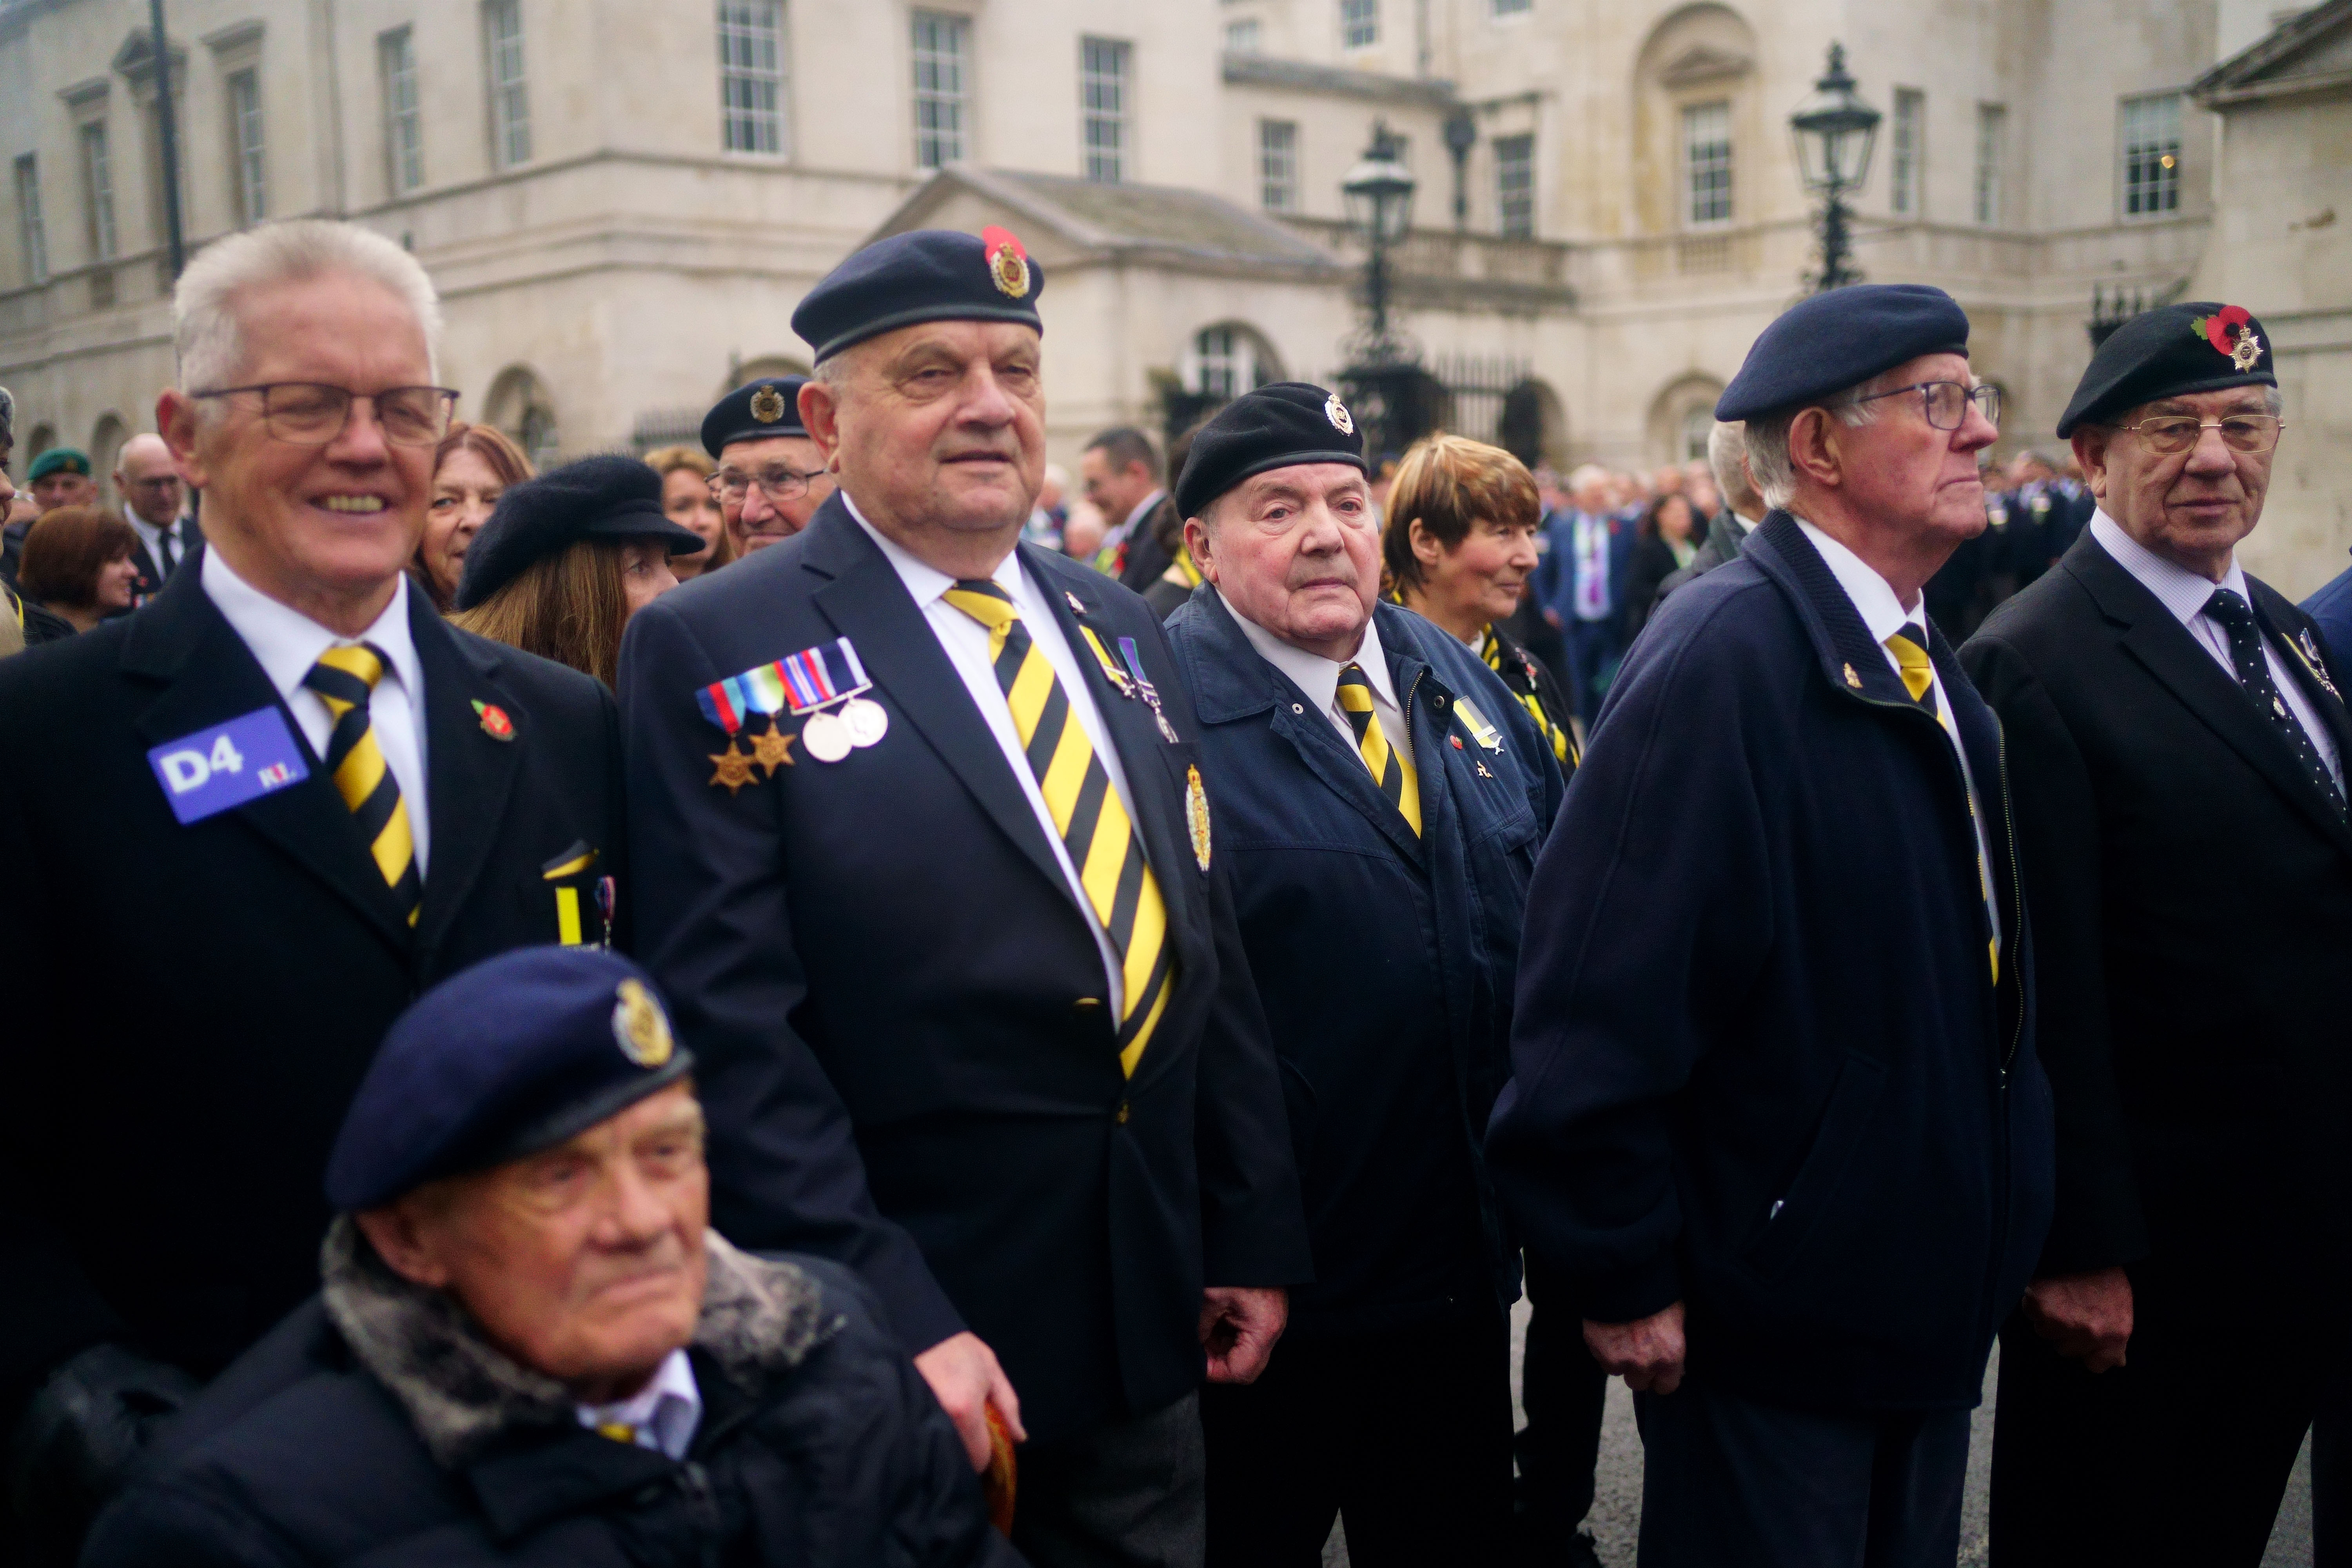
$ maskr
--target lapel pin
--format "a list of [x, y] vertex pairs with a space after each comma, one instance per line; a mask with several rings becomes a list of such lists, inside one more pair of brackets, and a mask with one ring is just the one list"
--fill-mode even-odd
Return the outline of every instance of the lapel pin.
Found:
[[1066, 591], [1066, 600], [1074, 614], [1082, 616], [1087, 613], [1087, 606], [1074, 592]]
[[482, 731], [493, 738], [502, 742], [510, 742], [514, 737], [514, 729], [510, 720], [503, 709], [496, 705], [476, 700], [471, 703], [479, 719]]
[[1843, 665], [1843, 679], [1850, 688], [1856, 689], [1862, 689], [1863, 683], [1850, 662]]

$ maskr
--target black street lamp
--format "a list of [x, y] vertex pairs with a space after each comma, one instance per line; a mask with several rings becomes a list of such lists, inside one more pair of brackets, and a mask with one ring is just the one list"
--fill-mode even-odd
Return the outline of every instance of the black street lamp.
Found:
[[1416, 348], [1391, 327], [1389, 253], [1409, 232], [1415, 183], [1402, 164], [1401, 143], [1381, 122], [1375, 125], [1371, 144], [1341, 187], [1350, 225], [1365, 237], [1369, 251], [1364, 294], [1368, 321], [1343, 349], [1349, 360], [1339, 377], [1373, 463], [1396, 456], [1429, 428], [1435, 417], [1431, 379], [1421, 366]]
[[1834, 42], [1829, 47], [1826, 74], [1816, 81], [1816, 89], [1790, 116], [1801, 176], [1807, 189], [1826, 197], [1821, 222], [1822, 269], [1812, 284], [1818, 293], [1862, 281], [1862, 273], [1850, 267], [1849, 210], [1843, 200], [1845, 194], [1859, 189], [1866, 180], [1881, 114], [1855, 93], [1855, 80], [1847, 71], [1842, 45]]
[[1368, 347], [1373, 355], [1393, 347], [1389, 339], [1388, 308], [1390, 289], [1387, 253], [1409, 230], [1415, 184], [1401, 161], [1398, 142], [1382, 122], [1376, 122], [1371, 144], [1341, 188], [1350, 224], [1367, 237], [1369, 251], [1365, 298], [1370, 311], [1370, 340]]

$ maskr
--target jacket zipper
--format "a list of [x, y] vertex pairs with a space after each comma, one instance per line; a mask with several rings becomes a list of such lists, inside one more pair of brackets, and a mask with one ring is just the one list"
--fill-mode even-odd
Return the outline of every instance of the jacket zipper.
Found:
[[706, 1468], [698, 1463], [689, 1460], [683, 1464], [678, 1478], [690, 1523], [697, 1536], [698, 1554], [705, 1568], [716, 1568], [719, 1562], [722, 1518]]

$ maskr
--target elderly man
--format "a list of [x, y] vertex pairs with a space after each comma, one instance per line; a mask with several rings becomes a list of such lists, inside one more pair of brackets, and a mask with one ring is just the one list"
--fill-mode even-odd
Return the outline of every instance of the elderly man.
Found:
[[133, 559], [141, 574], [135, 592], [142, 601], [153, 595], [204, 540], [196, 518], [182, 516], [186, 492], [167, 442], [159, 435], [142, 434], [131, 437], [122, 447], [112, 479], [139, 544]]
[[75, 448], [55, 447], [37, 455], [28, 469], [26, 486], [36, 510], [33, 517], [9, 521], [0, 531], [0, 577], [14, 586], [26, 537], [37, 516], [65, 506], [95, 504], [98, 495], [88, 456]]
[[705, 1061], [719, 1228], [747, 1243], [816, 1250], [863, 1270], [980, 1462], [991, 1405], [1017, 1438], [1026, 1429], [1014, 1542], [1041, 1563], [1197, 1563], [1202, 1531], [1200, 1381], [1254, 1378], [1285, 1321], [1285, 1288], [1310, 1273], [1276, 1066], [1239, 943], [1223, 861], [1214, 858], [1196, 721], [1155, 618], [1134, 595], [1076, 563], [1018, 542], [1044, 467], [1038, 269], [1011, 234], [914, 231], [856, 254], [804, 300], [793, 321], [818, 360], [801, 413], [843, 486], [794, 541], [656, 602], [631, 623], [622, 663], [635, 851], [657, 868], [641, 897], [651, 966], [679, 999], [684, 1036]]
[[1969, 376], [1967, 316], [1938, 289], [1858, 285], [1797, 304], [1760, 335], [1716, 412], [1744, 422], [1748, 464], [1772, 510], [1739, 556], [1668, 599], [1612, 691], [1530, 889], [1510, 1084], [1493, 1119], [1489, 1154], [1532, 1256], [1574, 1281], [1595, 1357], [1635, 1389], [1645, 1451], [1643, 1563], [1950, 1565], [1957, 1550], [1969, 1423], [1996, 1326], [2019, 1299], [2048, 1220], [2052, 1175], [2049, 1093], [2032, 1047], [2030, 957], [1997, 725], [1921, 611], [1921, 585], [1956, 544], [1985, 526], [1976, 453], [1994, 440], [1995, 395]]
[[[75, 635], [72, 626], [44, 607], [25, 599], [16, 590], [12, 573], [0, 571], [0, 657], [23, 651], [27, 646]], [[14, 447], [14, 427], [16, 407], [13, 394], [0, 386], [0, 516], [16, 500], [18, 493], [5, 470]]]
[[1962, 658], [2004, 722], [2042, 977], [2039, 1031], [2053, 1081], [2060, 1146], [2056, 1217], [2020, 1315], [2004, 1333], [1993, 1480], [1993, 1553], [2001, 1564], [2118, 1562], [2258, 1564], [2306, 1430], [2323, 1564], [2352, 1540], [2352, 1359], [2342, 1327], [2352, 1275], [2352, 1065], [2344, 1048], [2352, 1006], [2352, 845], [2344, 792], [2352, 731], [2340, 693], [2347, 675], [2306, 616], [2241, 566], [2235, 550], [2260, 521], [2282, 427], [2269, 331], [2242, 306], [2183, 302], [2128, 321], [2095, 354], [2061, 422], [2100, 502], [2087, 532], [2051, 573], [1993, 615]]
[[13, 1006], [0, 1057], [14, 1104], [37, 1105], [0, 1150], [0, 1415], [32, 1455], [16, 1496], [58, 1517], [15, 1526], [48, 1531], [47, 1552], [69, 1555], [75, 1513], [134, 1449], [138, 1423], [189, 1376], [210, 1377], [315, 1287], [316, 1242], [327, 1216], [315, 1185], [331, 1138], [386, 1027], [425, 983], [511, 946], [605, 937], [623, 898], [616, 711], [594, 679], [450, 628], [406, 584], [453, 394], [435, 386], [438, 305], [423, 270], [399, 246], [356, 226], [302, 220], [257, 228], [210, 245], [180, 279], [173, 307], [181, 380], [157, 411], [182, 476], [207, 491], [208, 548], [140, 614], [0, 666], [0, 735], [39, 742], [0, 744], [0, 861], [37, 900], [0, 900], [0, 992]]
[[1171, 565], [1173, 556], [1162, 533], [1181, 529], [1182, 519], [1177, 519], [1163, 531], [1161, 514], [1169, 510], [1169, 492], [1161, 479], [1161, 464], [1149, 437], [1132, 426], [1118, 426], [1097, 433], [1081, 453], [1080, 476], [1085, 499], [1099, 511], [1108, 526], [1094, 558], [1096, 568], [1139, 593], [1152, 584]]
[[1507, 1068], [1509, 1007], [1525, 880], [1563, 789], [1558, 764], [1527, 712], [1474, 650], [1415, 614], [1379, 601], [1381, 526], [1370, 503], [1360, 434], [1336, 393], [1286, 382], [1246, 393], [1198, 434], [1176, 493], [1205, 583], [1168, 622], [1182, 682], [1201, 720], [1201, 760], [1220, 788], [1211, 816], [1228, 858], [1244, 946], [1280, 1061], [1311, 1229], [1316, 1281], [1297, 1293], [1291, 1330], [1261, 1381], [1206, 1392], [1212, 1565], [1317, 1565], [1335, 1515], [1344, 1517], [1352, 1561], [1364, 1564], [1500, 1562], [1509, 1550], [1512, 1462], [1507, 1310], [1518, 1292], [1517, 1260], [1485, 1171], [1477, 1139]]
[[476, 1564], [558, 1562], [793, 1568], [1018, 1563], [988, 1520], [956, 1434], [852, 1277], [834, 1264], [740, 1252], [709, 1229], [702, 1112], [661, 1005], [634, 963], [590, 948], [540, 948], [493, 959], [430, 990], [395, 1024], [354, 1100], [326, 1168], [336, 1218], [322, 1250], [323, 1289], [230, 1370], [164, 1441], [168, 1449], [101, 1521], [82, 1560], [87, 1568], [409, 1561]]
[[709, 481], [739, 557], [788, 539], [804, 529], [836, 483], [803, 422], [797, 399], [806, 377], [787, 376], [754, 381], [723, 397], [707, 415], [699, 433], [703, 447], [719, 467]]

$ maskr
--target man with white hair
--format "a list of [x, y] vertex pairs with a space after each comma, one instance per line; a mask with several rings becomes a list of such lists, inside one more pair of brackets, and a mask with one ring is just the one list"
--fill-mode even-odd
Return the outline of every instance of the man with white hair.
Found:
[[1609, 471], [1592, 463], [1575, 469], [1570, 481], [1572, 509], [1553, 522], [1550, 546], [1538, 570], [1533, 590], [1541, 600], [1545, 619], [1562, 634], [1571, 674], [1568, 690], [1576, 714], [1590, 728], [1622, 654], [1621, 602], [1633, 542], [1633, 529], [1614, 512], [1614, 482]]
[[113, 480], [124, 514], [139, 542], [133, 559], [141, 573], [136, 591], [142, 602], [156, 594], [204, 541], [196, 518], [182, 514], [188, 491], [179, 474], [168, 443], [161, 436], [142, 433], [128, 438], [118, 456]]
[[0, 1416], [17, 1454], [0, 1554], [12, 1562], [68, 1561], [86, 1515], [137, 1456], [145, 1429], [311, 1290], [327, 1211], [318, 1179], [333, 1133], [388, 1024], [437, 976], [519, 945], [609, 940], [621, 873], [617, 714], [593, 679], [446, 626], [404, 575], [423, 529], [435, 451], [457, 395], [435, 385], [438, 303], [422, 268], [398, 246], [355, 226], [309, 219], [260, 227], [212, 245], [183, 274], [173, 300], [179, 384], [160, 397], [156, 418], [179, 477], [206, 492], [207, 549], [138, 615], [16, 659], [0, 671], [0, 861], [42, 898], [0, 901], [0, 993], [12, 1000], [0, 1068], [24, 1115], [0, 1150]]
[[1762, 333], [1716, 412], [1744, 422], [1748, 462], [1772, 510], [1734, 561], [1673, 595], [1630, 654], [1534, 873], [1520, 965], [1512, 1068], [1488, 1133], [1491, 1165], [1532, 1260], [1570, 1281], [1594, 1357], [1634, 1389], [1645, 1449], [1642, 1563], [1948, 1568], [1957, 1553], [1969, 1429], [1995, 1329], [2021, 1297], [2050, 1219], [2053, 1183], [2050, 1091], [2034, 1050], [2031, 958], [1998, 725], [1922, 611], [1921, 586], [1958, 542], [1985, 527], [1976, 454], [1995, 439], [1996, 397], [1969, 373], [1966, 314], [1941, 289], [1857, 285], [1799, 303]]

